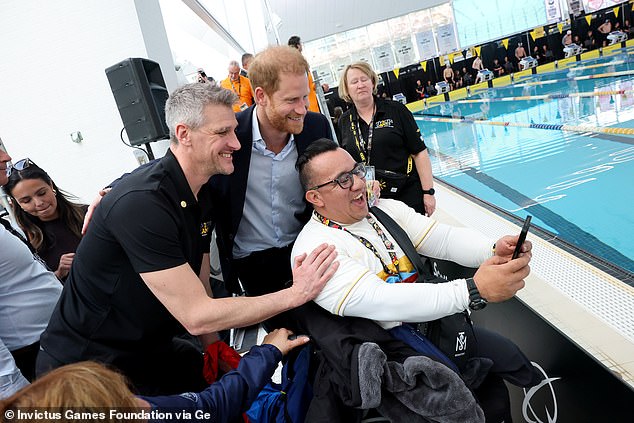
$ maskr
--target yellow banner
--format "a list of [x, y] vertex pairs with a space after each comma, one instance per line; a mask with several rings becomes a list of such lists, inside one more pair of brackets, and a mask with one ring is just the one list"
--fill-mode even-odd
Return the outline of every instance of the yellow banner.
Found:
[[440, 66], [445, 66], [445, 56], [439, 56], [439, 62]]
[[481, 46], [478, 46], [474, 48], [475, 51], [478, 56], [480, 56], [481, 48]]
[[508, 48], [509, 39], [507, 38], [508, 39], [504, 39], [502, 40], [502, 44], [503, 44], [505, 49], [509, 49]]
[[424, 72], [426, 72], [427, 65], [427, 61], [422, 62], [420, 63], [422, 68], [423, 68]]
[[543, 25], [542, 27], [538, 27], [534, 29], [534, 30], [530, 32], [531, 37], [533, 40], [534, 41], [545, 36], [545, 31]]
[[564, 24], [565, 23], [558, 23], [557, 26], [559, 33], [562, 33], [563, 28]]
[[393, 70], [393, 71], [395, 75], [395, 76], [398, 80], [400, 69], [398, 68], [396, 69]]
[[590, 25], [592, 20], [592, 15], [590, 14], [591, 15], [586, 15], [585, 18], [586, 20], [588, 25]]
[[618, 6], [614, 8], [613, 11], [615, 15], [615, 17], [619, 18], [618, 17], [618, 16], [620, 8], [619, 6]]

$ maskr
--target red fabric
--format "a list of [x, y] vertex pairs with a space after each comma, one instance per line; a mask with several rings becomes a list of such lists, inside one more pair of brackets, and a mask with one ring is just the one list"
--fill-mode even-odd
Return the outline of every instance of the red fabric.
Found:
[[[218, 378], [232, 369], [237, 369], [241, 357], [235, 350], [225, 343], [221, 341], [217, 341], [208, 346], [204, 354], [204, 359], [203, 374], [206, 381], [210, 384], [214, 383]], [[244, 423], [249, 423], [249, 420], [245, 413], [242, 417]]]
[[204, 356], [203, 374], [206, 381], [210, 384], [214, 382], [225, 373], [232, 369], [237, 369], [241, 357], [235, 350], [221, 340], [207, 346]]

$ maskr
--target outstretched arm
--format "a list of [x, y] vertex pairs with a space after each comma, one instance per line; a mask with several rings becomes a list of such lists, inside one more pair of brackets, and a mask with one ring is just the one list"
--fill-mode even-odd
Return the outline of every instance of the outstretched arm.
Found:
[[[469, 303], [469, 297], [465, 279], [458, 279], [441, 284], [421, 283], [386, 283], [363, 266], [354, 260], [340, 256], [341, 266], [322, 294], [314, 301], [333, 314], [361, 317], [384, 322], [396, 321], [411, 322], [431, 321], [466, 309]], [[508, 262], [497, 255], [483, 263], [474, 276], [474, 280], [483, 298], [491, 302], [500, 302], [510, 298], [524, 286], [524, 279], [529, 273], [530, 254]]]
[[[308, 342], [308, 337], [299, 337], [293, 340], [288, 339], [291, 332], [286, 329], [278, 329], [268, 334], [264, 339], [262, 346], [255, 346], [246, 354], [241, 359], [237, 369], [226, 374], [219, 380], [200, 393], [189, 393], [185, 395], [177, 395], [157, 397], [140, 397], [145, 401], [155, 410], [165, 409], [173, 415], [176, 410], [182, 410], [191, 414], [195, 421], [231, 422], [235, 420], [243, 412], [248, 409], [264, 386], [269, 382], [282, 356], [292, 349]], [[177, 419], [167, 421], [179, 421]]]
[[155, 164], [160, 160], [156, 159], [142, 165], [138, 167], [132, 172], [126, 173], [121, 176], [113, 181], [106, 187], [100, 190], [89, 206], [85, 216], [82, 228], [82, 236], [86, 233], [88, 226], [96, 208], [99, 204], [104, 196], [115, 186], [122, 180], [131, 174], [139, 170]]
[[193, 335], [199, 335], [234, 327], [243, 327], [258, 323], [280, 313], [303, 304], [315, 298], [338, 267], [334, 247], [323, 244], [313, 250], [310, 254], [296, 258], [293, 270], [293, 285], [289, 288], [273, 293], [256, 297], [233, 297], [216, 299], [208, 297], [203, 285], [187, 263], [173, 268], [141, 274], [142, 278], [152, 292], [176, 319]]

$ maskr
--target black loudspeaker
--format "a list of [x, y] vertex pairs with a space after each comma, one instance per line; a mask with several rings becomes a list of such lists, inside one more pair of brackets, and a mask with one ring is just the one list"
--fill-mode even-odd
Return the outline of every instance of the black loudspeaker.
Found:
[[162, 139], [169, 138], [169, 130], [165, 121], [165, 104], [169, 95], [158, 63], [142, 58], [128, 58], [106, 69], [106, 74], [128, 137], [130, 144], [136, 146]]

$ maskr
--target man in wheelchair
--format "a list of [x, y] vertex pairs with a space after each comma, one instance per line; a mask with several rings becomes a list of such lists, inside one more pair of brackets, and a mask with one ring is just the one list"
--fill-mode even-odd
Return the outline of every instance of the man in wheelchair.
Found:
[[494, 422], [511, 421], [508, 393], [504, 380], [523, 387], [535, 385], [539, 378], [529, 361], [513, 342], [497, 334], [474, 326], [467, 361], [459, 363], [443, 354], [420, 330], [419, 322], [429, 322], [471, 309], [479, 310], [489, 302], [499, 302], [509, 299], [524, 286], [524, 278], [530, 273], [531, 242], [525, 241], [518, 259], [510, 259], [519, 237], [505, 236], [496, 241], [470, 229], [449, 226], [417, 213], [403, 203], [382, 198], [378, 207], [402, 228], [418, 253], [423, 256], [453, 261], [461, 265], [478, 269], [472, 278], [451, 280], [444, 283], [416, 283], [419, 272], [395, 238], [377, 218], [378, 211], [369, 210], [366, 199], [365, 167], [331, 141], [323, 139], [313, 142], [298, 159], [297, 164], [306, 199], [314, 208], [313, 215], [299, 235], [293, 247], [292, 258], [324, 242], [335, 245], [338, 253], [339, 268], [312, 304], [305, 305], [294, 313], [296, 330], [304, 330], [312, 337], [318, 350], [319, 364], [315, 381], [315, 397], [309, 410], [310, 422], [326, 416], [352, 421], [356, 409], [376, 407], [381, 413], [395, 421], [481, 421]]

